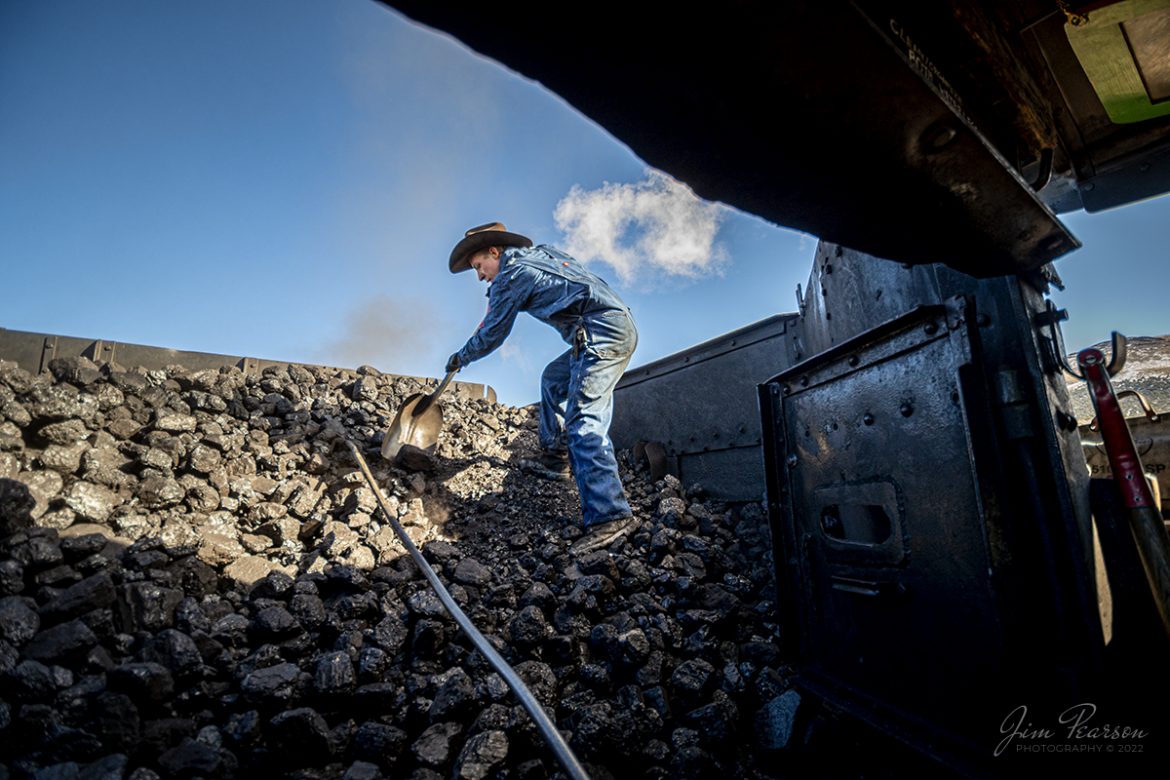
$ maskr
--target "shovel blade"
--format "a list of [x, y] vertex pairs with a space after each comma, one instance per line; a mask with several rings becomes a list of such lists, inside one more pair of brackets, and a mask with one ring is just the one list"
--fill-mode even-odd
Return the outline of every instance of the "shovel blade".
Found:
[[381, 448], [382, 457], [393, 460], [404, 445], [411, 445], [432, 454], [437, 446], [439, 436], [443, 423], [442, 406], [436, 402], [431, 402], [420, 415], [415, 416], [416, 409], [427, 396], [421, 393], [409, 396], [401, 406], [395, 418], [385, 433]]

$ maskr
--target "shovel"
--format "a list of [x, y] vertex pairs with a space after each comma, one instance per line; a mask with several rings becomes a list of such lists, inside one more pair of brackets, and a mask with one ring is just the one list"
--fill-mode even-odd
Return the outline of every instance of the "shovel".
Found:
[[450, 384], [456, 372], [452, 371], [446, 375], [439, 387], [432, 393], [428, 395], [421, 393], [413, 394], [405, 400], [384, 436], [381, 448], [381, 455], [387, 459], [395, 458], [404, 445], [411, 445], [432, 454], [437, 444], [443, 421], [442, 408], [435, 402]]

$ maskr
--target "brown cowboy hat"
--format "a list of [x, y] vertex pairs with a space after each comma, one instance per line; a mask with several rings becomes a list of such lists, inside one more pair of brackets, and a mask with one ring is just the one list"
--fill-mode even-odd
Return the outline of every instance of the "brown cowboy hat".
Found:
[[478, 226], [467, 230], [464, 238], [459, 241], [452, 251], [449, 260], [449, 268], [452, 273], [457, 273], [470, 269], [469, 256], [482, 249], [493, 246], [507, 246], [530, 247], [534, 244], [529, 238], [519, 234], [508, 232], [503, 224], [498, 221]]

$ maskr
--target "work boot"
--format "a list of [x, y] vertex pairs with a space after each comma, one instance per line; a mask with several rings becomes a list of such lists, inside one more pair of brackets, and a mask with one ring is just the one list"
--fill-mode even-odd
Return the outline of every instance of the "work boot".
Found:
[[631, 515], [627, 515], [614, 520], [588, 527], [585, 534], [570, 546], [570, 551], [576, 555], [580, 555], [607, 547], [622, 538], [634, 532], [639, 526], [637, 519]]
[[546, 478], [556, 480], [570, 480], [572, 475], [567, 452], [562, 450], [555, 451], [543, 450], [534, 458], [523, 459], [518, 463], [521, 467], [526, 469]]

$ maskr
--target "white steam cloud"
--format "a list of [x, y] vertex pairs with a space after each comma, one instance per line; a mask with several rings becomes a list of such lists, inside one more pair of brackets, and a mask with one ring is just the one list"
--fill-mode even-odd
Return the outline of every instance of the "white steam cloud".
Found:
[[586, 191], [575, 185], [557, 205], [554, 214], [557, 226], [565, 235], [564, 250], [583, 262], [602, 261], [614, 268], [622, 282], [631, 282], [643, 270], [657, 270], [673, 276], [695, 278], [718, 271], [727, 259], [726, 251], [715, 240], [726, 207], [701, 200], [685, 185], [658, 171], [648, 169], [646, 178], [634, 184], [605, 184], [599, 189]]

